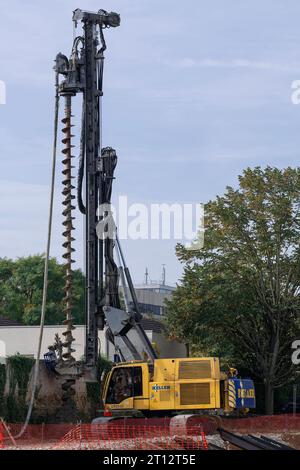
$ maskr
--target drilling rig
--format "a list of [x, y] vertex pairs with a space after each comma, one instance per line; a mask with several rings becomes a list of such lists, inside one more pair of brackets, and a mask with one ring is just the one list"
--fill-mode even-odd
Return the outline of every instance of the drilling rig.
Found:
[[[83, 377], [87, 380], [95, 380], [98, 354], [98, 329], [105, 329], [107, 339], [114, 345], [116, 363], [103, 384], [103, 401], [106, 410], [139, 410], [145, 414], [159, 411], [167, 414], [171, 411], [186, 410], [218, 409], [222, 407], [230, 410], [255, 407], [255, 394], [252, 380], [238, 378], [236, 372], [220, 373], [219, 358], [159, 358], [141, 325], [142, 318], [131, 277], [117, 233], [111, 209], [112, 187], [117, 160], [116, 151], [111, 147], [102, 148], [101, 124], [102, 120], [101, 100], [103, 95], [103, 71], [106, 46], [104, 31], [120, 26], [120, 17], [117, 13], [100, 10], [96, 13], [78, 9], [73, 12], [73, 20], [76, 32], [79, 22], [82, 27], [81, 35], [75, 35], [70, 57], [58, 53], [55, 62], [56, 82], [58, 96], [64, 100], [64, 116], [62, 120], [63, 209], [65, 276], [64, 298], [65, 328], [63, 341], [57, 335], [51, 351], [54, 356], [54, 369], [62, 378], [63, 402], [69, 402], [75, 393], [74, 385], [78, 377]], [[85, 359], [83, 363], [78, 363], [73, 356], [74, 328], [74, 319], [72, 315], [73, 285], [72, 275], [74, 231], [74, 211], [76, 202], [85, 222], [85, 324], [86, 328]], [[76, 186], [74, 185], [72, 104], [75, 97], [82, 94], [82, 107], [80, 141], [80, 151]], [[123, 287], [124, 301], [122, 307], [118, 290]], [[118, 264], [114, 261], [114, 252], [117, 256]]]
[[[101, 148], [101, 100], [103, 93], [103, 71], [105, 46], [104, 29], [119, 27], [120, 23], [119, 14], [100, 10], [96, 13], [76, 9], [73, 14], [75, 30], [81, 21], [83, 33], [74, 38], [70, 57], [58, 53], [55, 61], [56, 81], [59, 97], [64, 100], [64, 116], [62, 120], [63, 188], [63, 226], [65, 270], [64, 307], [66, 329], [63, 333], [63, 341], [57, 335], [52, 350], [56, 351], [57, 359], [55, 369], [65, 379], [63, 385], [63, 400], [68, 401], [74, 394], [73, 386], [77, 377], [83, 375], [90, 380], [95, 380], [98, 354], [98, 331], [107, 325], [106, 336], [114, 344], [121, 361], [126, 358], [138, 359], [141, 354], [154, 359], [156, 355], [145, 333], [140, 325], [141, 318], [129, 271], [125, 263], [119, 240], [115, 232], [111, 234], [112, 215], [110, 209], [112, 186], [117, 159], [116, 151], [112, 147]], [[73, 283], [72, 275], [74, 231], [73, 220], [73, 212], [75, 208], [75, 198], [79, 209], [85, 219], [85, 314], [86, 324], [85, 361], [84, 365], [76, 363], [73, 354], [73, 341], [74, 319], [72, 315]], [[77, 199], [75, 195], [73, 155], [72, 132], [72, 101], [77, 94], [82, 94], [82, 107], [79, 164], [76, 189]], [[127, 293], [124, 294], [127, 312], [120, 309], [119, 284], [119, 277], [129, 290], [135, 306], [135, 311], [130, 311]], [[130, 329], [132, 335], [136, 334], [142, 344], [139, 352], [126, 336]], [[115, 245], [121, 260], [119, 268], [115, 263], [113, 254]], [[124, 341], [129, 347], [130, 354], [124, 353]], [[122, 334], [115, 336], [117, 327], [122, 328]], [[125, 322], [127, 326], [123, 328]]]

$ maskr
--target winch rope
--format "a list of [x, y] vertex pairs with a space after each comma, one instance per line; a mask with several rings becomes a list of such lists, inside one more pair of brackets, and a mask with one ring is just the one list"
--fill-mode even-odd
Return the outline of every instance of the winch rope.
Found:
[[21, 430], [15, 438], [20, 438], [25, 432], [31, 417], [34, 404], [37, 385], [39, 372], [39, 366], [41, 351], [45, 318], [47, 298], [49, 265], [51, 241], [52, 228], [55, 185], [56, 164], [57, 146], [58, 123], [59, 111], [59, 81], [58, 74], [56, 71], [55, 84], [55, 106], [54, 129], [52, 161], [51, 183], [49, 209], [47, 239], [44, 267], [43, 288], [41, 311], [39, 333], [39, 338], [36, 356], [31, 394], [30, 401], [25, 421]]

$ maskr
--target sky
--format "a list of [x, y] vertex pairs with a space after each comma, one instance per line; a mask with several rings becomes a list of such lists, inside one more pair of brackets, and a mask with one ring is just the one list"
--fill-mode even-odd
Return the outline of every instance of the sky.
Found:
[[[240, 2], [236, 0], [189, 0], [183, 3], [176, 0], [110, 0], [75, 2], [70, 0], [45, 2], [19, 0], [2, 1], [0, 37], [0, 79], [6, 83], [6, 105], [0, 105], [0, 257], [20, 257], [45, 251], [47, 229], [54, 115], [54, 85], [53, 60], [59, 51], [69, 56], [73, 37], [72, 12], [76, 7], [93, 11], [101, 8], [121, 14], [121, 27], [106, 32], [107, 50], [105, 56], [103, 114], [103, 145], [115, 147], [119, 158], [113, 196], [126, 195], [130, 202], [155, 203], [204, 203], [218, 194], [223, 194], [227, 185], [236, 185], [238, 175], [247, 167], [271, 165], [281, 167], [298, 166], [300, 143], [300, 107], [291, 102], [291, 83], [300, 79], [300, 3], [296, 0], [272, 0]], [[182, 267], [175, 257], [175, 240], [129, 240], [122, 243], [135, 282], [142, 282], [146, 266], [153, 281], [161, 278], [162, 264], [166, 265], [167, 283], [174, 285], [182, 276]], [[51, 254], [61, 260], [62, 251], [61, 180], [61, 157], [58, 153], [53, 235]], [[83, 221], [76, 213], [76, 264], [79, 268], [83, 262]], [[79, 124], [79, 103], [75, 102], [75, 123]]]

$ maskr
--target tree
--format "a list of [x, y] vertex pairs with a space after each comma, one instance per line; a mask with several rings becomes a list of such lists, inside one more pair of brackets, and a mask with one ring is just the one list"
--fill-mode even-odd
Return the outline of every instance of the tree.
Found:
[[[15, 261], [4, 258], [0, 259], [0, 315], [20, 322], [29, 325], [34, 325], [39, 323], [41, 308], [43, 284], [44, 262], [44, 258], [41, 254], [32, 256], [20, 258]], [[46, 324], [59, 324], [64, 320], [63, 305], [65, 274], [64, 266], [58, 263], [55, 258], [50, 258], [49, 263], [48, 286], [46, 313]], [[80, 270], [73, 270], [73, 296], [74, 300], [73, 309], [73, 315], [76, 323], [84, 323], [84, 276]]]
[[299, 319], [300, 249], [299, 245], [300, 229], [300, 170], [289, 168], [282, 170], [268, 167], [264, 170], [247, 168], [239, 178], [239, 189], [227, 187], [225, 195], [205, 204], [205, 241], [203, 250], [193, 251], [186, 250], [182, 245], [177, 245], [177, 255], [182, 262], [186, 263], [182, 285], [178, 287], [167, 307], [167, 323], [171, 334], [190, 342], [195, 349], [214, 350], [238, 361], [265, 385], [265, 409], [267, 414], [273, 413], [274, 389], [283, 385], [292, 379], [294, 371], [291, 359], [291, 344], [299, 332]]

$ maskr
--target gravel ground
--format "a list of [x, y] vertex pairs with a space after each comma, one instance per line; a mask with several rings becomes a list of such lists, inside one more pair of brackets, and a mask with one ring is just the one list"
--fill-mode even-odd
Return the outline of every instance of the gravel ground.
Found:
[[[19, 443], [16, 449], [11, 443], [7, 443], [4, 448], [0, 450], [47, 450], [51, 449], [58, 450], [68, 450], [72, 449], [77, 450], [82, 449], [91, 450], [95, 449], [118, 450], [134, 450], [137, 445], [141, 448], [147, 448], [147, 450], [154, 450], [161, 449], [165, 447], [169, 449], [173, 447], [175, 439], [158, 437], [159, 438], [143, 439], [125, 439], [118, 441], [90, 441], [87, 446], [84, 442], [81, 443], [76, 441], [72, 442], [44, 442], [43, 444], [37, 443], [32, 444]], [[300, 433], [264, 433], [265, 436], [291, 446], [300, 451]], [[208, 444], [213, 444], [226, 450], [233, 450], [221, 438], [218, 434], [206, 436]], [[261, 433], [253, 433], [254, 436], [260, 437]]]

